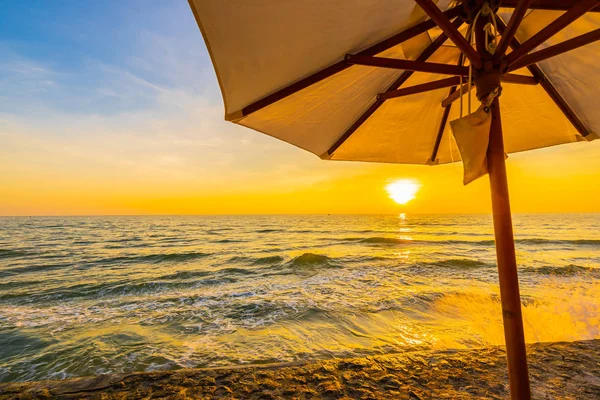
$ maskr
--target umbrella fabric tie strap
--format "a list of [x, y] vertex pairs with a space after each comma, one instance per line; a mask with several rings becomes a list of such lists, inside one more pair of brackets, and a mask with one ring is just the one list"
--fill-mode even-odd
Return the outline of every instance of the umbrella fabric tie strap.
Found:
[[487, 160], [487, 151], [489, 143], [489, 137], [491, 125], [491, 116], [489, 112], [486, 112], [482, 104], [475, 112], [464, 117], [450, 122], [451, 130], [455, 140], [463, 162], [464, 171], [463, 184], [466, 185], [488, 173]]
[[495, 98], [499, 96], [500, 88], [496, 88], [483, 100], [481, 106], [474, 112], [462, 118], [450, 122], [451, 131], [453, 135], [463, 162], [464, 171], [463, 184], [466, 185], [488, 173], [488, 165], [487, 154], [491, 125], [491, 107]]

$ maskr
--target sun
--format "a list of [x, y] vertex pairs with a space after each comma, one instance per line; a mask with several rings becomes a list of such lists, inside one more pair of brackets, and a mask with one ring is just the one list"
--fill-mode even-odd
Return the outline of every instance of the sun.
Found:
[[385, 188], [388, 193], [389, 197], [399, 204], [403, 205], [414, 199], [421, 186], [417, 181], [409, 179], [400, 179], [392, 182], [388, 184]]

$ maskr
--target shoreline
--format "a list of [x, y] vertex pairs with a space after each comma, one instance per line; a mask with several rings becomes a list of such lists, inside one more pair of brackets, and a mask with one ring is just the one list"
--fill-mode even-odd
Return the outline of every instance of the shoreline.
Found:
[[[504, 399], [509, 396], [505, 354], [501, 346], [469, 350], [422, 351], [355, 358], [319, 360], [300, 363], [275, 364], [150, 372], [75, 378], [59, 381], [13, 382], [0, 384], [0, 399], [99, 399], [168, 398], [180, 399], [211, 398], [275, 399], [280, 398], [373, 398], [406, 399], [449, 398], [455, 399], [484, 398]], [[533, 398], [554, 398], [595, 399], [600, 397], [600, 339], [586, 341], [530, 344], [527, 348]]]

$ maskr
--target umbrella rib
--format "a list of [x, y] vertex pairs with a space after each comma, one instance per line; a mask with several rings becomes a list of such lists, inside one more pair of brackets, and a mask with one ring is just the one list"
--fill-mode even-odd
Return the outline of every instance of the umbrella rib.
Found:
[[502, 81], [508, 83], [527, 85], [536, 85], [540, 82], [539, 81], [536, 77], [516, 74], [507, 73], [509, 74], [506, 74], [502, 75]]
[[468, 67], [464, 66], [458, 66], [439, 63], [424, 62], [412, 60], [386, 58], [382, 57], [373, 57], [353, 55], [347, 55], [346, 60], [352, 64], [377, 67], [392, 69], [408, 70], [421, 72], [436, 73], [446, 75], [468, 76]]
[[[534, 0], [528, 9], [539, 10], [564, 11], [569, 10], [573, 4], [573, 0]], [[519, 4], [521, 0], [503, 0], [501, 6], [508, 8], [516, 8]], [[596, 6], [589, 11], [593, 12], [600, 12], [600, 6]]]
[[546, 48], [536, 52], [534, 52], [524, 56], [510, 66], [510, 70], [514, 70], [528, 66], [544, 60], [567, 52], [600, 40], [600, 29], [595, 30]]
[[570, 9], [555, 20], [523, 43], [518, 49], [511, 52], [507, 57], [507, 61], [509, 66], [513, 64], [532, 50], [560, 31], [598, 4], [600, 0], [583, 0], [578, 2]]
[[[468, 83], [464, 83], [462, 87], [461, 91], [452, 91], [441, 103], [442, 107], [446, 107], [453, 103], [455, 101], [460, 97], [460, 93], [467, 94], [469, 89], [469, 87]], [[471, 85], [471, 89], [475, 89], [475, 85]]]
[[[246, 116], [285, 98], [299, 91], [311, 86], [344, 70], [352, 66], [344, 59], [329, 66], [267, 96], [244, 107], [241, 112], [241, 116]], [[364, 50], [360, 51], [357, 55], [366, 56], [372, 56], [382, 52], [413, 38], [435, 27], [436, 23], [433, 20], [429, 19], [411, 27], [382, 41], [371, 46]], [[458, 6], [443, 12], [447, 18], [454, 18], [459, 16], [462, 7]]]
[[[445, 127], [447, 123], [451, 109], [452, 102], [451, 102], [444, 106], [444, 111], [441, 118], [436, 138], [430, 159], [431, 164], [435, 162]], [[464, 61], [464, 54], [461, 52], [457, 61], [457, 66], [462, 66]], [[450, 88], [449, 95], [450, 96], [457, 92], [459, 97], [463, 90], [456, 92], [456, 90], [458, 85]]]
[[432, 0], [415, 0], [415, 1], [438, 26], [465, 55], [476, 69], [482, 68], [482, 61], [481, 57], [478, 53], [468, 42], [457, 29]]
[[[540, 85], [563, 113], [580, 134], [584, 137], [590, 134], [590, 131], [583, 123], [556, 89], [547, 77], [546, 75], [537, 64], [528, 65], [527, 67], [530, 73], [538, 80]], [[513, 50], [519, 49], [521, 45], [517, 38], [513, 36], [510, 45]], [[499, 30], [502, 34], [506, 27], [502, 20], [498, 18], [497, 22]]]
[[510, 42], [514, 36], [519, 26], [522, 21], [529, 6], [532, 2], [532, 0], [519, 0], [511, 17], [508, 24], [504, 34], [503, 34], [499, 43], [494, 53], [494, 61], [498, 64], [503, 56], [505, 55], [507, 49]]
[[423, 93], [457, 85], [460, 84], [460, 77], [451, 77], [443, 79], [425, 83], [412, 86], [395, 90], [385, 92], [378, 95], [378, 99], [385, 100], [416, 94]]
[[[440, 122], [437, 133], [436, 138], [430, 159], [430, 163], [434, 163], [438, 153], [442, 138], [449, 115], [451, 109], [452, 103], [445, 106]], [[456, 88], [458, 87], [454, 86], [450, 88], [449, 95], [450, 96], [455, 93], [457, 93]]]
[[[327, 156], [331, 157], [334, 152], [380, 107], [385, 101], [376, 98], [374, 103], [372, 103], [366, 111], [351, 125], [329, 149], [326, 153]], [[417, 59], [417, 61], [426, 61], [438, 49], [442, 46], [447, 39], [446, 35], [442, 33], [425, 49]], [[404, 71], [388, 88], [386, 91], [396, 90], [411, 77], [414, 71]], [[453, 24], [457, 29], [462, 25], [463, 21], [458, 17]]]

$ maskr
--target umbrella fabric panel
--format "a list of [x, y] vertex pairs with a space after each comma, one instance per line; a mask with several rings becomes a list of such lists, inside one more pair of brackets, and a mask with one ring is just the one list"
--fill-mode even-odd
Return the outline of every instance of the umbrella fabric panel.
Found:
[[[600, 42], [596, 42], [545, 60], [538, 63], [539, 67], [584, 124], [592, 133], [585, 138], [588, 140], [596, 139], [600, 133], [600, 100], [598, 96], [600, 92]], [[600, 13], [588, 13], [581, 17], [538, 47], [537, 51], [591, 31], [600, 28]], [[524, 19], [516, 33], [515, 37], [522, 43], [560, 16], [562, 12], [552, 11], [532, 10]], [[503, 19], [508, 20], [509, 13], [502, 13]]]
[[575, 142], [582, 139], [577, 131], [547, 94], [541, 86], [518, 85], [512, 84], [504, 84], [501, 99], [501, 110], [505, 148], [506, 153], [518, 152], [561, 144]]
[[[592, 132], [593, 137], [588, 139], [596, 138], [600, 132], [600, 100], [598, 96], [600, 92], [600, 43], [596, 42], [543, 61], [538, 64], [558, 91], [562, 95], [582, 121]], [[567, 27], [540, 46], [537, 50], [553, 45], [596, 29], [600, 28], [600, 14], [590, 13], [581, 17], [574, 23]], [[551, 21], [558, 17], [560, 13], [549, 11], [532, 11], [521, 28], [516, 35], [521, 41], [530, 37], [545, 26], [546, 21]]]
[[[234, 116], [244, 107], [307, 76], [343, 59], [345, 54], [357, 52], [402, 31], [426, 18], [424, 12], [411, 0], [299, 0], [291, 1], [269, 0], [189, 0], [208, 47], [221, 86], [227, 116]], [[449, 1], [439, 1], [439, 6], [446, 9]]]
[[[408, 96], [405, 100], [392, 105], [390, 100], [385, 103], [341, 146], [334, 152], [330, 159], [335, 160], [362, 161], [393, 163], [426, 164], [431, 154], [435, 142], [435, 138], [443, 112], [438, 102], [424, 101], [411, 101]], [[447, 90], [440, 89], [421, 96], [429, 98], [445, 97]]]
[[[366, 66], [353, 66], [345, 70], [236, 121], [240, 124], [275, 137], [311, 152], [319, 156], [326, 152], [343, 133], [371, 104], [379, 93], [385, 91], [398, 77], [403, 71], [373, 68]], [[384, 53], [390, 57], [405, 58], [400, 45]]]

